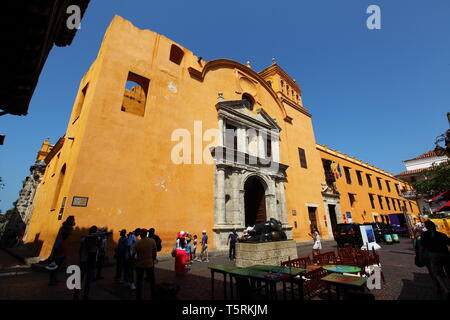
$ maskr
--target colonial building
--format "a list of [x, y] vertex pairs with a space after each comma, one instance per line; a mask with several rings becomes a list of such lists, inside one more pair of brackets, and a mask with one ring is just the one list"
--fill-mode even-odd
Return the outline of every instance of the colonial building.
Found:
[[316, 145], [322, 161], [325, 177], [322, 192], [324, 200], [325, 208], [331, 219], [330, 229], [333, 229], [336, 223], [347, 223], [381, 222], [390, 223], [393, 215], [399, 215], [403, 221], [403, 216], [410, 217], [409, 221], [413, 223], [417, 220], [420, 211], [415, 201], [403, 197], [403, 190], [413, 190], [409, 184], [398, 179], [389, 173], [352, 157], [322, 145]]
[[[447, 161], [450, 159], [445, 155], [439, 155], [433, 150], [431, 150], [411, 159], [405, 160], [403, 162], [405, 166], [406, 170], [394, 176], [395, 177], [409, 183], [412, 183], [418, 181], [422, 181], [426, 179], [424, 173], [432, 168], [433, 165], [437, 165]], [[432, 213], [430, 206], [428, 201], [421, 196], [417, 195], [414, 191], [409, 191], [404, 190], [404, 196], [413, 199], [417, 200], [422, 215], [427, 215]]]
[[[113, 232], [115, 242], [121, 229], [133, 230], [138, 227], [155, 227], [164, 244], [163, 253], [171, 251], [177, 231], [184, 230], [197, 235], [204, 229], [210, 234], [210, 246], [214, 249], [224, 249], [230, 229], [241, 231], [246, 227], [273, 217], [281, 221], [289, 237], [299, 241], [312, 240], [308, 234], [316, 226], [324, 239], [332, 237], [329, 201], [339, 201], [342, 212], [352, 211], [356, 222], [359, 214], [365, 213], [369, 222], [376, 213], [348, 207], [347, 198], [327, 194], [322, 158], [338, 159], [340, 155], [326, 152], [316, 145], [310, 111], [303, 105], [301, 87], [274, 61], [264, 70], [257, 72], [249, 65], [226, 59], [206, 61], [169, 39], [149, 30], [141, 30], [116, 15], [107, 30], [97, 58], [82, 79], [65, 134], [55, 145], [45, 159], [47, 167], [35, 201], [26, 241], [42, 241], [41, 258], [49, 255], [61, 224], [68, 216], [74, 216], [76, 225], [71, 241], [79, 241], [75, 234], [86, 232], [91, 225], [104, 226]], [[380, 176], [394, 184], [394, 177], [380, 171]], [[336, 209], [336, 221], [346, 221]], [[339, 193], [348, 192], [338, 184]], [[350, 160], [342, 159], [341, 164], [345, 165]]]
[[32, 220], [27, 233], [27, 240], [43, 241], [41, 256], [48, 256], [64, 216], [74, 216], [80, 232], [92, 225], [105, 226], [113, 231], [115, 241], [121, 228], [132, 230], [137, 227], [155, 227], [165, 244], [165, 253], [170, 250], [177, 232], [183, 230], [198, 234], [205, 228], [210, 235], [212, 249], [225, 248], [227, 234], [235, 227], [240, 232], [247, 226], [273, 217], [282, 221], [289, 236], [298, 241], [308, 241], [311, 225], [315, 225], [328, 237], [325, 212], [321, 192], [323, 170], [316, 146], [310, 113], [302, 103], [301, 88], [275, 61], [260, 73], [250, 67], [225, 58], [206, 62], [172, 40], [148, 30], [140, 30], [124, 19], [116, 16], [107, 30], [97, 58], [83, 78], [66, 131], [47, 158], [47, 167], [35, 202]]

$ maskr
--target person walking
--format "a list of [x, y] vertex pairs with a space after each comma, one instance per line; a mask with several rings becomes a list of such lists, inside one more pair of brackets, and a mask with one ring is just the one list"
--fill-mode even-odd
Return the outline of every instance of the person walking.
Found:
[[186, 271], [186, 248], [185, 233], [184, 231], [180, 231], [177, 236], [176, 245], [175, 266], [175, 272], [178, 274], [187, 272]]
[[116, 274], [114, 278], [116, 280], [123, 281], [119, 279], [121, 279], [122, 275], [125, 265], [126, 254], [127, 246], [127, 242], [126, 231], [127, 230], [123, 229], [120, 232], [120, 237], [118, 241], [118, 244], [116, 248]]
[[322, 249], [321, 241], [319, 232], [317, 228], [318, 227], [313, 227], [312, 235], [310, 232], [309, 234], [313, 239], [314, 242], [313, 247], [313, 254], [319, 254], [321, 249]]
[[424, 224], [427, 230], [422, 234], [421, 241], [423, 248], [427, 249], [429, 253], [431, 272], [434, 277], [437, 284], [438, 293], [442, 293], [448, 299], [450, 299], [450, 288], [449, 284], [450, 276], [450, 253], [448, 247], [450, 244], [450, 238], [446, 235], [436, 230], [436, 225], [431, 220], [427, 220]]
[[238, 235], [236, 229], [234, 229], [232, 233], [228, 236], [227, 245], [229, 245], [229, 257], [230, 261], [233, 260], [235, 260], [236, 256], [236, 245], [238, 237]]
[[[80, 244], [79, 254], [80, 258], [81, 283], [83, 283], [84, 278], [87, 277], [84, 284], [83, 297], [85, 300], [89, 300], [89, 295], [91, 283], [94, 279], [95, 275], [95, 270], [97, 261], [97, 257], [100, 244], [100, 240], [98, 236], [94, 234], [98, 231], [97, 226], [91, 226], [89, 230], [89, 234], [81, 239]], [[74, 299], [79, 300], [79, 290], [75, 288], [74, 293]]]
[[66, 241], [69, 235], [66, 233], [62, 233], [57, 241], [56, 241], [53, 253], [54, 258], [53, 259], [53, 263], [46, 268], [50, 271], [49, 282], [49, 286], [55, 285], [59, 282], [57, 279], [57, 275], [61, 267], [62, 263], [66, 260], [67, 254], [67, 243]]
[[193, 238], [193, 244], [191, 254], [191, 260], [194, 261], [202, 261], [197, 257], [196, 252], [198, 243], [197, 236], [198, 235], [194, 235]]
[[140, 235], [141, 239], [137, 242], [134, 248], [134, 251], [136, 255], [136, 300], [142, 300], [142, 292], [144, 276], [145, 272], [146, 276], [150, 283], [150, 292], [152, 300], [155, 294], [155, 285], [154, 262], [154, 254], [157, 250], [157, 248], [155, 240], [147, 237], [147, 229], [140, 229]]
[[[203, 229], [202, 234], [201, 247], [201, 251], [200, 258], [202, 262], [209, 262], [208, 255], [208, 237], [205, 229], [204, 231]], [[206, 257], [206, 258], [203, 257], [207, 256]]]

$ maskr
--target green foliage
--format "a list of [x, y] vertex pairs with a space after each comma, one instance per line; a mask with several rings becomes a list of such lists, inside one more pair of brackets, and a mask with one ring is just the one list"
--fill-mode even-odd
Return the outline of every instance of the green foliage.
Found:
[[417, 193], [421, 195], [426, 198], [431, 198], [436, 196], [450, 189], [450, 160], [437, 165], [433, 165], [431, 169], [424, 172], [423, 175], [425, 180], [414, 182], [412, 184]]

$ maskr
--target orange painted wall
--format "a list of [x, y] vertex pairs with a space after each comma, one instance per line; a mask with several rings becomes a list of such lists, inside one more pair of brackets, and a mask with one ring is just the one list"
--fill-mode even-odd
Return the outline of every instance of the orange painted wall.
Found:
[[[374, 222], [375, 216], [380, 215], [386, 215], [392, 213], [403, 213], [399, 207], [396, 199], [400, 200], [401, 207], [404, 200], [406, 203], [406, 212], [416, 218], [419, 216], [419, 209], [416, 201], [411, 201], [401, 196], [395, 188], [395, 184], [400, 184], [399, 191], [406, 189], [410, 190], [411, 186], [395, 178], [392, 174], [367, 164], [361, 161], [344, 154], [320, 145], [316, 145], [321, 158], [333, 161], [340, 164], [342, 176], [336, 180], [336, 186], [340, 194], [341, 213], [343, 216], [347, 212], [351, 212], [353, 222], [357, 223]], [[350, 167], [351, 184], [348, 184], [345, 176], [344, 167]], [[362, 172], [362, 185], [359, 184], [356, 173], [357, 170]], [[350, 202], [349, 193], [355, 194], [356, 200], [352, 206]], [[365, 174], [371, 174], [372, 187], [370, 188]], [[374, 194], [374, 204], [375, 208], [372, 207], [368, 193]], [[379, 189], [376, 178], [381, 178], [381, 182], [382, 190]], [[382, 196], [383, 210], [379, 203], [378, 196]], [[386, 203], [386, 197], [389, 198], [391, 208], [389, 209]], [[390, 190], [389, 192], [385, 181], [390, 181]], [[395, 210], [391, 199], [395, 199], [396, 209]]]
[[[309, 224], [306, 203], [318, 204], [318, 217], [324, 216], [320, 186], [322, 173], [310, 116], [279, 100], [280, 93], [273, 91], [256, 72], [236, 62], [222, 59], [208, 65], [183, 47], [184, 55], [180, 66], [169, 60], [171, 46], [174, 42], [149, 30], [140, 30], [124, 19], [116, 16], [107, 30], [97, 58], [82, 80], [65, 136], [64, 145], [50, 162], [38, 194], [26, 241], [33, 241], [38, 233], [39, 239], [44, 240], [41, 257], [48, 256], [61, 223], [68, 215], [73, 215], [82, 234], [92, 225], [105, 226], [112, 230], [116, 242], [119, 229], [133, 230], [137, 227], [155, 227], [162, 239], [165, 253], [171, 250], [177, 231], [184, 230], [200, 235], [202, 229], [206, 229], [210, 235], [211, 244], [214, 249], [212, 228], [214, 224], [214, 166], [209, 164], [177, 165], [171, 161], [171, 151], [176, 142], [171, 141], [172, 132], [183, 127], [193, 133], [195, 121], [202, 121], [202, 130], [219, 127], [215, 105], [220, 91], [226, 100], [241, 100], [238, 77], [244, 76], [257, 82], [256, 93], [257, 109], [262, 107], [282, 127], [280, 148], [281, 162], [287, 164], [286, 202], [290, 225], [297, 219], [298, 228], [293, 230], [294, 238], [299, 241], [308, 240]], [[121, 111], [124, 89], [129, 71], [150, 80], [144, 116]], [[53, 212], [51, 207], [61, 169], [66, 164], [65, 178], [57, 199], [58, 206]], [[308, 169], [299, 168], [298, 146], [305, 149], [308, 162]], [[74, 196], [89, 197], [88, 207], [75, 207], [70, 204]], [[62, 197], [67, 197], [63, 220], [57, 219]], [[202, 80], [190, 75], [189, 68], [199, 70]], [[195, 142], [192, 136], [192, 144], [205, 148], [209, 142]], [[294, 208], [298, 212], [295, 218], [290, 214]]]

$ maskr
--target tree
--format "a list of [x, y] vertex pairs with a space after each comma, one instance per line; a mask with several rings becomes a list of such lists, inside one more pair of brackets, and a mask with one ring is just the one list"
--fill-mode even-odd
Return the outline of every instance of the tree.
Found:
[[428, 170], [424, 171], [423, 176], [426, 179], [419, 181], [413, 182], [412, 184], [414, 188], [422, 197], [427, 198], [432, 198], [450, 189], [450, 160], [439, 164], [435, 164]]

